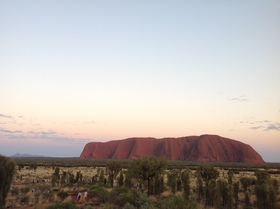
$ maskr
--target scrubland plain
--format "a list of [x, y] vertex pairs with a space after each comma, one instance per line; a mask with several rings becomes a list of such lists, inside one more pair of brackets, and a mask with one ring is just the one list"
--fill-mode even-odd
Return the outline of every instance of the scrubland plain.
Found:
[[[230, 163], [200, 163], [177, 161], [170, 161], [162, 175], [163, 186], [161, 191], [152, 190], [152, 194], [143, 198], [140, 194], [146, 195], [147, 191], [147, 185], [143, 182], [136, 181], [132, 179], [129, 185], [125, 183], [128, 174], [126, 173], [130, 161], [114, 161], [121, 165], [121, 169], [114, 178], [113, 189], [109, 183], [110, 178], [108, 170], [108, 163], [111, 160], [89, 160], [73, 159], [33, 158], [25, 159], [15, 159], [17, 163], [16, 171], [7, 200], [6, 206], [9, 208], [44, 208], [49, 207], [54, 204], [71, 202], [72, 206], [83, 208], [145, 208], [143, 205], [138, 207], [132, 204], [134, 202], [128, 197], [123, 197], [122, 194], [134, 194], [134, 198], [139, 198], [143, 201], [149, 202], [146, 208], [163, 208], [159, 202], [170, 200], [175, 197], [185, 196], [185, 191], [183, 185], [182, 173], [187, 173], [189, 177], [189, 188], [188, 201], [193, 202], [194, 206], [189, 205], [182, 208], [204, 208], [208, 200], [203, 197], [210, 189], [206, 186], [211, 184], [211, 180], [208, 182], [203, 179], [202, 184], [202, 193], [199, 195], [198, 174], [198, 170], [202, 167], [209, 167], [218, 171], [218, 175], [215, 181], [215, 187], [212, 192], [220, 196], [211, 196], [211, 198], [220, 198], [222, 202], [226, 197], [222, 196], [221, 188], [222, 182], [226, 182], [226, 191], [230, 196], [230, 205], [225, 204], [222, 208], [261, 208], [260, 203], [257, 197], [258, 191], [258, 179], [260, 175], [267, 176], [275, 189], [273, 194], [275, 199], [275, 204], [272, 208], [280, 208], [280, 202], [279, 188], [280, 178], [280, 164], [252, 164]], [[214, 203], [207, 207], [217, 208]], [[80, 199], [77, 197], [80, 192], [82, 195]], [[233, 189], [238, 184], [237, 191]], [[265, 190], [267, 196], [270, 190]], [[238, 196], [233, 196], [235, 192]], [[119, 200], [120, 196], [124, 199]], [[86, 197], [83, 195], [87, 192]], [[230, 174], [232, 177], [230, 181]]]

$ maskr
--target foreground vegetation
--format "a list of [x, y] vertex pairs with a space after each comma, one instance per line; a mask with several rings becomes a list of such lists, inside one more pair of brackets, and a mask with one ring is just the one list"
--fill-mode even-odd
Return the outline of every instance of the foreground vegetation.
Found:
[[0, 155], [0, 209], [4, 207], [7, 195], [10, 188], [14, 173], [15, 167], [15, 162], [11, 159]]
[[[181, 161], [169, 162], [162, 159], [152, 158], [119, 161], [107, 160], [95, 160], [71, 158], [67, 159], [61, 158], [22, 158], [15, 160], [17, 164], [17, 170], [7, 200], [6, 206], [12, 208], [19, 208], [23, 206], [31, 208], [125, 208], [174, 208], [178, 209], [183, 208], [267, 208], [276, 209], [280, 207], [279, 189], [280, 173], [280, 164], [251, 164], [229, 163], [197, 163]], [[79, 192], [82, 196], [79, 200], [78, 196]]]

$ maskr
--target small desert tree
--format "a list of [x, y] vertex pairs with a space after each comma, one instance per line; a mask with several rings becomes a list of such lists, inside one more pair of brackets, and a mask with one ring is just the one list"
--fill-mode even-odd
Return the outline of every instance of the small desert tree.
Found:
[[230, 184], [226, 181], [222, 179], [223, 180], [218, 180], [218, 184], [219, 194], [221, 200], [219, 204], [220, 207], [225, 208], [232, 208], [232, 185]]
[[123, 172], [121, 172], [119, 177], [118, 184], [119, 186], [123, 186], [124, 182], [124, 177]]
[[155, 157], [143, 157], [145, 158], [140, 158], [133, 160], [130, 164], [129, 169], [132, 175], [141, 182], [142, 181], [146, 182], [148, 191], [148, 193], [147, 191], [148, 197], [151, 193], [152, 187], [151, 189], [151, 184], [153, 180], [156, 176], [161, 174], [163, 173], [165, 169], [167, 164], [166, 160], [157, 158]]
[[256, 186], [255, 187], [257, 202], [257, 208], [264, 209], [272, 209], [277, 208], [277, 203], [276, 205], [277, 199], [277, 195], [278, 191], [277, 180], [275, 182], [275, 179], [271, 179], [271, 178], [270, 174], [266, 171], [256, 171], [255, 174], [257, 178]]
[[4, 208], [7, 195], [10, 188], [14, 173], [15, 169], [15, 163], [11, 158], [5, 157], [0, 155], [0, 209]]
[[190, 187], [190, 171], [188, 170], [184, 171], [183, 171], [181, 175], [181, 177], [183, 184], [184, 195], [187, 200], [189, 199], [190, 195], [191, 188]]
[[213, 195], [215, 194], [216, 180], [219, 176], [219, 171], [215, 168], [212, 166], [200, 166], [197, 171], [197, 175], [201, 177], [205, 183], [205, 202], [207, 206], [212, 206], [214, 202], [214, 198]]
[[239, 182], [238, 181], [233, 184], [233, 189], [234, 203], [234, 208], [238, 208], [238, 201], [239, 195], [238, 197], [239, 189]]
[[228, 182], [231, 186], [233, 182], [232, 182], [234, 174], [235, 173], [231, 170], [230, 169], [227, 173], [228, 177]]
[[52, 179], [51, 180], [53, 188], [57, 183], [58, 183], [60, 178], [59, 173], [59, 167], [56, 167], [54, 173], [52, 175]]
[[114, 180], [122, 169], [121, 164], [120, 162], [116, 161], [109, 161], [106, 165], [106, 170], [109, 178], [109, 182], [112, 189], [113, 187]]
[[201, 176], [200, 173], [196, 173], [196, 176], [197, 180], [196, 178], [197, 192], [197, 200], [199, 203], [202, 202], [204, 196], [204, 192], [203, 181]]

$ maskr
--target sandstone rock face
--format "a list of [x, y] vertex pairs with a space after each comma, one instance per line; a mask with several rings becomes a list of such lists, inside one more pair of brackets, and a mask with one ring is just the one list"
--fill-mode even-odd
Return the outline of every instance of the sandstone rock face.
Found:
[[203, 135], [199, 136], [194, 136], [175, 138], [165, 138], [161, 139], [149, 138], [131, 138], [120, 140], [105, 142], [93, 142], [86, 144], [83, 151], [80, 156], [80, 158], [109, 159], [132, 159], [138, 157], [150, 156], [163, 157], [169, 160], [181, 160], [201, 162], [231, 162], [254, 163], [264, 163], [264, 161], [260, 155], [250, 146], [238, 141], [214, 135]]

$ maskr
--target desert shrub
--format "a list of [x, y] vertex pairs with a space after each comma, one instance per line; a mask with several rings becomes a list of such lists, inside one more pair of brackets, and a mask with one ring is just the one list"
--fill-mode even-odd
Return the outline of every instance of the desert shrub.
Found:
[[48, 202], [52, 202], [54, 198], [54, 194], [49, 190], [45, 192], [43, 192], [43, 197], [44, 201], [50, 203]]
[[135, 206], [129, 203], [127, 203], [124, 205], [125, 206], [121, 208], [123, 209], [137, 209]]
[[28, 187], [22, 187], [21, 189], [20, 187], [20, 192], [24, 194], [28, 193], [30, 190], [30, 188]]
[[104, 188], [97, 185], [92, 185], [94, 186], [91, 186], [89, 191], [90, 193], [90, 195], [92, 195], [98, 198], [98, 202], [100, 203], [104, 203], [107, 202], [110, 196], [109, 197], [109, 192], [105, 189]]
[[15, 187], [11, 189], [12, 196], [13, 195], [18, 195], [20, 190], [19, 189], [18, 187]]
[[57, 196], [63, 201], [69, 196], [67, 192], [61, 191], [57, 193]]
[[35, 202], [33, 203], [38, 204], [39, 202], [39, 201], [41, 194], [39, 193], [35, 193], [34, 196], [35, 199], [34, 200]]
[[50, 189], [49, 185], [38, 185], [37, 188], [37, 190], [41, 192], [42, 193], [48, 192]]
[[29, 196], [25, 195], [21, 197], [20, 200], [21, 204], [28, 204], [29, 200]]
[[190, 200], [192, 201], [188, 201], [182, 196], [172, 196], [172, 197], [165, 199], [158, 204], [158, 208], [161, 209], [197, 209], [198, 207], [198, 203], [196, 201]]
[[123, 193], [118, 196], [116, 200], [116, 204], [120, 206], [121, 207], [123, 207], [126, 203], [135, 204], [135, 195], [134, 197], [133, 193], [129, 192], [127, 193]]
[[143, 204], [139, 207], [137, 207], [129, 203], [126, 203], [122, 209], [155, 209], [157, 208], [150, 203], [147, 202]]
[[270, 175], [267, 171], [261, 171], [259, 170], [255, 172], [255, 176], [257, 177], [258, 183], [260, 183], [270, 180], [271, 176]]
[[56, 203], [52, 205], [46, 207], [46, 209], [78, 209], [78, 207], [72, 202], [67, 202], [63, 203]]
[[114, 188], [113, 188], [111, 192], [109, 194], [109, 199], [110, 201], [108, 202], [115, 204], [117, 199], [119, 196], [121, 194], [129, 192], [129, 189], [126, 187], [122, 186], [118, 186]]
[[138, 192], [139, 191], [133, 190], [132, 191], [136, 197], [134, 204], [137, 208], [143, 208], [141, 209], [148, 208], [153, 208], [153, 202], [148, 198], [147, 194]]
[[255, 183], [255, 179], [250, 177], [242, 177], [241, 179], [240, 177], [240, 182], [244, 190], [244, 192], [247, 192], [248, 187], [254, 184]]
[[109, 199], [109, 203], [112, 204], [117, 205], [122, 208], [126, 205], [128, 205], [125, 207], [128, 207], [132, 205], [137, 208], [146, 208], [151, 208], [149, 207], [153, 204], [152, 203], [148, 198], [147, 194], [137, 191], [139, 190], [133, 189], [129, 190], [127, 187], [121, 186], [123, 187], [115, 187], [110, 193]]
[[58, 192], [60, 191], [60, 187], [55, 187], [51, 189], [53, 190], [51, 191]]
[[[80, 208], [83, 209], [95, 209], [95, 208], [92, 203], [85, 203], [87, 204], [82, 204], [84, 205]], [[103, 207], [101, 208], [103, 209]]]

